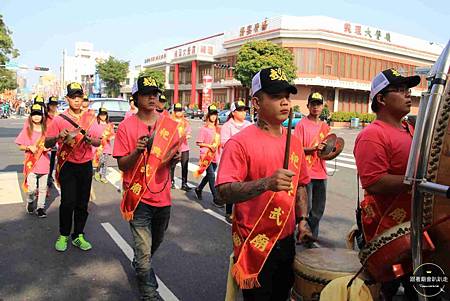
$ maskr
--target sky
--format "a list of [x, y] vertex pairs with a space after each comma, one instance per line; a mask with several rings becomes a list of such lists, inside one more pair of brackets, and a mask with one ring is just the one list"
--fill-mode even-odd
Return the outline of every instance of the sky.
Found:
[[[115, 1], [95, 0], [22, 0], [0, 0], [0, 11], [7, 26], [12, 32], [14, 46], [20, 51], [20, 56], [16, 60], [20, 65], [49, 67], [58, 77], [64, 48], [70, 55], [74, 55], [75, 41], [93, 42], [95, 51], [106, 51], [116, 58], [130, 62], [130, 66], [142, 64], [145, 58], [162, 53], [165, 48], [214, 34], [230, 30], [268, 18], [281, 15], [305, 16], [322, 15], [375, 27], [388, 31], [409, 35], [430, 41], [446, 44], [450, 38], [450, 30], [448, 23], [450, 16], [450, 1], [437, 0], [433, 1], [416, 0], [402, 1], [385, 0], [363, 1], [346, 0], [334, 1], [329, 0], [315, 1], [262, 1], [229, 0], [225, 1], [189, 1], [169, 0], [163, 1], [141, 0]], [[28, 87], [37, 82], [38, 78], [43, 72], [28, 71], [20, 73], [28, 79]]]

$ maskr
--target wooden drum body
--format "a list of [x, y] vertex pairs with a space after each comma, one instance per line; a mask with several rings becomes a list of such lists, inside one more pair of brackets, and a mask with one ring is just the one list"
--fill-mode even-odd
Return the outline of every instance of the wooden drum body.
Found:
[[[321, 291], [331, 281], [337, 278], [356, 274], [361, 267], [358, 258], [357, 252], [348, 249], [330, 248], [312, 248], [297, 253], [295, 257], [294, 264], [295, 282], [292, 291], [291, 300], [296, 301], [310, 301], [319, 300]], [[375, 301], [378, 296], [377, 286], [369, 286]]]

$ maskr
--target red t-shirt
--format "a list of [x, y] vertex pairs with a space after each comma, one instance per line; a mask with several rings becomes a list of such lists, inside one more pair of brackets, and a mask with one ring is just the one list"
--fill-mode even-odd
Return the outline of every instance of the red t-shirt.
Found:
[[[83, 141], [79, 145], [75, 150], [71, 152], [67, 159], [68, 162], [76, 163], [78, 164], [85, 163], [93, 159], [93, 147], [89, 144]], [[74, 131], [75, 127], [70, 123], [59, 115], [54, 117], [47, 131], [47, 137], [57, 137], [62, 130], [67, 129], [70, 131]], [[89, 128], [90, 129], [85, 129], [89, 135], [90, 135], [94, 138], [98, 138], [102, 135], [101, 129], [96, 121], [95, 117], [94, 115], [94, 120]], [[75, 123], [79, 124], [79, 121], [76, 120], [66, 111], [62, 113], [72, 119]]]
[[[377, 120], [360, 132], [355, 141], [354, 152], [355, 159], [362, 186], [365, 189], [375, 183], [387, 174], [396, 175], [404, 175], [406, 171], [412, 140], [411, 134], [405, 129], [396, 128], [382, 121]], [[376, 200], [385, 205], [389, 205], [399, 195], [374, 195]]]
[[[211, 144], [214, 142], [214, 138], [216, 133], [216, 130], [212, 128], [206, 127], [208, 126], [203, 126], [200, 130], [196, 142], [199, 143]], [[204, 155], [208, 150], [208, 148], [206, 147], [200, 147], [200, 156]], [[211, 163], [216, 163], [218, 160], [219, 153], [217, 150], [215, 156]]]
[[[40, 138], [43, 133], [34, 130], [31, 137], [28, 136], [28, 121], [26, 121], [25, 125], [15, 140], [15, 144], [21, 145], [30, 146], [35, 144]], [[49, 172], [50, 162], [48, 152], [44, 151], [41, 156], [32, 169], [32, 173], [39, 174], [48, 174]]]
[[[219, 166], [216, 182], [216, 186], [227, 183], [238, 182], [247, 182], [271, 176], [276, 170], [283, 167], [286, 139], [286, 132], [285, 130], [282, 137], [275, 137], [253, 125], [251, 125], [229, 139], [224, 148]], [[243, 237], [247, 237], [266, 207], [271, 191], [267, 191], [262, 194], [254, 198], [247, 201], [235, 204], [235, 219], [241, 229]], [[303, 149], [299, 151], [300, 159], [300, 172], [298, 184], [305, 185], [309, 183], [310, 179], [306, 165]], [[294, 233], [295, 227], [295, 211], [293, 210], [283, 231], [281, 234], [280, 239], [285, 237]]]
[[[319, 132], [322, 126], [328, 134], [330, 132], [330, 128], [327, 124], [322, 121], [318, 123], [310, 120], [306, 117], [303, 117], [300, 121], [295, 128], [294, 133], [301, 141], [304, 148], [308, 148], [313, 147], [319, 145], [322, 139], [319, 138]], [[309, 172], [311, 179], [326, 179], [327, 177], [325, 160], [322, 160], [316, 156], [308, 155], [309, 159], [314, 161], [312, 166], [309, 170]]]
[[[151, 135], [156, 127], [156, 123], [152, 128], [150, 132], [147, 125], [139, 119], [135, 114], [120, 122], [115, 138], [113, 152], [113, 156], [114, 158], [126, 156], [133, 152], [136, 148], [137, 142], [140, 137], [147, 135]], [[140, 201], [145, 203], [157, 207], [171, 206], [170, 183], [170, 166], [168, 163], [159, 167], [153, 179], [149, 185], [150, 191], [148, 188]], [[131, 181], [134, 168], [131, 168], [130, 170], [123, 172], [123, 185], [125, 189]], [[173, 137], [178, 140], [180, 136], [176, 135]], [[161, 191], [160, 193], [151, 193], [154, 192], [158, 192]], [[173, 141], [174, 144], [177, 141]]]

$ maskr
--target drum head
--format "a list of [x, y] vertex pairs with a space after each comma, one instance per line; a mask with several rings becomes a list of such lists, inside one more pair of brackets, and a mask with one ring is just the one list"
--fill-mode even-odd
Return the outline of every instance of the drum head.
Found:
[[335, 279], [332, 275], [336, 273], [343, 274], [350, 274], [355, 273], [360, 269], [361, 265], [358, 258], [358, 253], [352, 250], [336, 248], [311, 248], [295, 254], [294, 270], [301, 272], [314, 274], [317, 273], [324, 275], [329, 275], [330, 280]]

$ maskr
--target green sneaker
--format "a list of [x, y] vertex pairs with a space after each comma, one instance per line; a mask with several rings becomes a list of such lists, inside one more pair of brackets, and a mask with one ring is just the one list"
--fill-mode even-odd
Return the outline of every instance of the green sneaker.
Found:
[[57, 240], [55, 244], [55, 249], [58, 251], [62, 252], [66, 251], [67, 248], [68, 236], [66, 236], [60, 235]]
[[97, 172], [94, 174], [94, 179], [99, 182], [100, 182], [101, 178], [100, 174]]
[[86, 240], [85, 239], [83, 234], [79, 234], [77, 238], [73, 240], [72, 239], [72, 244], [77, 247], [84, 251], [90, 250], [92, 247], [92, 245]]

